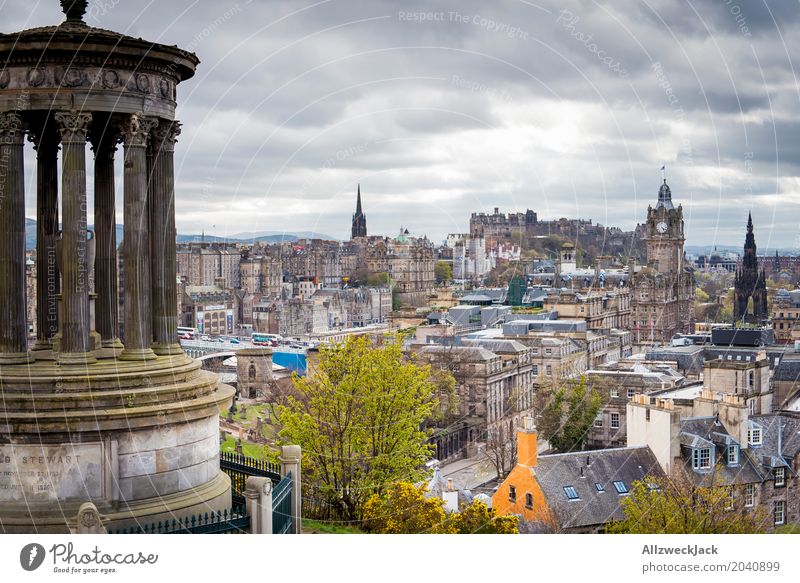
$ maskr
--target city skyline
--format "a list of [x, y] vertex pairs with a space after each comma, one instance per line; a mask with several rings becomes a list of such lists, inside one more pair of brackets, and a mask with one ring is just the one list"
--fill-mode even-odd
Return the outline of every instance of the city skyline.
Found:
[[[761, 247], [797, 247], [797, 229], [790, 218], [800, 202], [795, 109], [798, 98], [790, 56], [797, 41], [798, 15], [785, 2], [765, 7], [704, 2], [695, 6], [626, 4], [608, 8], [567, 3], [513, 4], [487, 7], [474, 3], [421, 4], [322, 2], [298, 8], [287, 3], [218, 2], [211, 4], [183, 1], [153, 8], [111, 3], [91, 3], [87, 24], [176, 43], [202, 56], [197, 78], [179, 89], [179, 116], [187, 122], [176, 157], [178, 231], [225, 235], [246, 231], [315, 231], [346, 240], [359, 181], [372, 231], [392, 235], [401, 224], [436, 241], [464, 229], [469, 213], [533, 209], [544, 218], [579, 217], [630, 231], [655, 199], [664, 162], [676, 202], [684, 205], [688, 245], [738, 244], [748, 210], [752, 210]], [[22, 5], [6, 7], [5, 31], [50, 24], [58, 7], [42, 2], [32, 10]], [[26, 188], [31, 217], [33, 183]]]

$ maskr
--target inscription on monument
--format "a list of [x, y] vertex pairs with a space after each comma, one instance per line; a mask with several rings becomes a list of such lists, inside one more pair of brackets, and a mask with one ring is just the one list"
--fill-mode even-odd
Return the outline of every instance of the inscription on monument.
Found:
[[100, 498], [103, 494], [103, 448], [101, 443], [43, 446], [20, 444], [10, 444], [0, 445], [0, 501], [41, 502], [60, 500], [87, 500], [91, 498]]

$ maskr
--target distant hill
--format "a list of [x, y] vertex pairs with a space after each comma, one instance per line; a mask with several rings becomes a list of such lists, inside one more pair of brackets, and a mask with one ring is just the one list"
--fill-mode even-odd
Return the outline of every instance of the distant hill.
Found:
[[274, 239], [279, 240], [284, 237], [292, 237], [296, 239], [314, 239], [335, 240], [337, 239], [328, 235], [310, 231], [294, 232], [286, 233], [278, 231], [262, 231], [260, 232], [244, 232], [235, 234], [228, 238], [243, 241], [255, 239], [261, 241], [265, 239]]
[[[732, 252], [740, 254], [744, 251], [742, 245], [727, 245], [719, 244], [717, 245], [706, 245], [702, 246], [692, 245], [687, 245], [684, 250], [689, 254], [697, 256], [702, 255], [710, 255], [716, 249], [717, 252]], [[777, 248], [778, 254], [782, 256], [798, 256], [798, 248]], [[766, 248], [759, 245], [758, 250], [759, 256], [770, 255], [775, 255], [776, 248]]]
[[[314, 232], [298, 232], [286, 233], [270, 231], [262, 232], [243, 232], [230, 237], [222, 237], [205, 234], [178, 234], [177, 238], [178, 242], [187, 242], [203, 240], [209, 242], [251, 242], [256, 241], [271, 244], [285, 242], [294, 242], [300, 239], [316, 238], [320, 239], [335, 240], [334, 238], [327, 235]], [[26, 248], [31, 250], [36, 248], [36, 223], [34, 219], [26, 218]], [[123, 225], [117, 223], [116, 228], [117, 243], [121, 242], [123, 238]], [[89, 225], [89, 229], [93, 229], [93, 225]]]

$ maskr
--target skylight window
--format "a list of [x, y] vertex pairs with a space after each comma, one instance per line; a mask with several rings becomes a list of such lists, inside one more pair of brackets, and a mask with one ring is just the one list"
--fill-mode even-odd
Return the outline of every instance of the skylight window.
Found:
[[565, 486], [564, 491], [566, 495], [569, 500], [578, 500], [579, 498], [578, 494], [576, 490], [573, 486]]
[[605, 490], [604, 485], [599, 483], [595, 483], [595, 486], [596, 488], [599, 493], [603, 493]]
[[615, 488], [619, 495], [620, 494], [624, 494], [628, 493], [628, 489], [627, 486], [624, 481], [614, 481], [613, 483]]

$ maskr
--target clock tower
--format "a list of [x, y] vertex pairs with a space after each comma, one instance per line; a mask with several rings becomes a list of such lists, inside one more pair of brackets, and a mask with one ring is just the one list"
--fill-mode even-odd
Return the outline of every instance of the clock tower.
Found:
[[666, 274], [675, 273], [683, 269], [684, 225], [681, 205], [676, 210], [671, 199], [671, 191], [665, 179], [659, 190], [656, 208], [649, 207], [646, 225], [646, 252], [648, 265], [652, 264], [659, 273]]
[[635, 268], [632, 280], [632, 332], [634, 345], [641, 349], [654, 345], [669, 343], [675, 333], [693, 333], [695, 314], [694, 309], [695, 287], [693, 271], [684, 262], [684, 226], [682, 206], [674, 207], [670, 190], [665, 178], [658, 192], [658, 200], [655, 207], [648, 207], [645, 229], [646, 265]]

